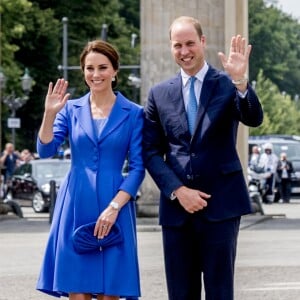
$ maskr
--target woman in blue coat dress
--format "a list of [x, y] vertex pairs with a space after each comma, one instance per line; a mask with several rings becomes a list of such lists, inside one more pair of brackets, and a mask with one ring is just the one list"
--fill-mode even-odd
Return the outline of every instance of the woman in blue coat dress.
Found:
[[[37, 141], [37, 149], [41, 158], [53, 156], [67, 136], [71, 151], [71, 167], [58, 193], [48, 241], [40, 274], [37, 285], [38, 290], [57, 297], [65, 296], [72, 300], [88, 300], [94, 298], [101, 300], [116, 300], [122, 297], [140, 297], [140, 289], [135, 220], [135, 204], [133, 200], [145, 174], [141, 153], [142, 147], [143, 108], [128, 100], [119, 92], [114, 92], [112, 88], [116, 87], [119, 64], [119, 54], [110, 44], [100, 40], [95, 40], [87, 44], [79, 58], [85, 81], [90, 91], [81, 98], [68, 101], [69, 95], [67, 91], [68, 82], [63, 79], [58, 79], [55, 85], [50, 82], [45, 102], [45, 110]], [[72, 239], [73, 232], [80, 226], [96, 221], [92, 234], [99, 239], [109, 236], [112, 227], [117, 221], [123, 236], [123, 242], [100, 251], [81, 254], [75, 251]], [[129, 172], [126, 177], [122, 176], [122, 168], [127, 158], [129, 162]]]

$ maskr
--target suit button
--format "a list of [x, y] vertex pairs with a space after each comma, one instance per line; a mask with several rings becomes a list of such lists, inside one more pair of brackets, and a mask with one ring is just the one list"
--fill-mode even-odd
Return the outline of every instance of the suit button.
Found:
[[191, 157], [196, 157], [196, 154], [195, 153], [191, 153]]
[[194, 179], [193, 178], [193, 176], [191, 175], [187, 175], [187, 179], [190, 180]]

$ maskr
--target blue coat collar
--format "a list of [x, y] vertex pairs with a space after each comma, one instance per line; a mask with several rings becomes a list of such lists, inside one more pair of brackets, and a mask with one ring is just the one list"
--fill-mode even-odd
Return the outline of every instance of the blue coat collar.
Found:
[[81, 126], [93, 143], [97, 144], [97, 143], [102, 141], [123, 122], [128, 118], [131, 107], [130, 106], [129, 100], [124, 97], [120, 92], [116, 93], [117, 98], [109, 116], [108, 122], [105, 126], [99, 140], [97, 137], [94, 128], [90, 107], [90, 93], [87, 94], [75, 101], [74, 106], [74, 115], [77, 119]]

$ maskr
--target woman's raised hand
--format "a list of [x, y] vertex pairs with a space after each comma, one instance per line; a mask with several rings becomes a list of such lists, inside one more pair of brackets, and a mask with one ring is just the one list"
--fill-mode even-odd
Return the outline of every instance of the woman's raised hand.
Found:
[[63, 79], [58, 79], [53, 88], [53, 82], [49, 83], [48, 91], [45, 102], [45, 110], [46, 112], [55, 114], [59, 112], [63, 107], [66, 103], [70, 95], [69, 93], [66, 93], [68, 85], [67, 81]]

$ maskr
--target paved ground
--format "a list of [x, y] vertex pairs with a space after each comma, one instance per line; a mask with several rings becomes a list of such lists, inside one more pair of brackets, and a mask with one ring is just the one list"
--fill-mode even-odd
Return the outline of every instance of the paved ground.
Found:
[[[266, 216], [247, 216], [242, 219], [236, 267], [236, 300], [295, 300], [300, 299], [300, 201], [296, 201], [290, 204], [275, 204], [265, 206]], [[49, 229], [48, 214], [33, 214], [30, 209], [24, 209], [25, 219], [19, 219], [11, 215], [5, 216], [0, 216], [0, 300], [41, 300], [54, 299], [35, 291], [35, 285]], [[138, 236], [142, 291], [144, 300], [167, 300], [162, 254], [161, 233], [156, 219], [138, 219]], [[126, 270], [123, 271], [126, 277]]]

